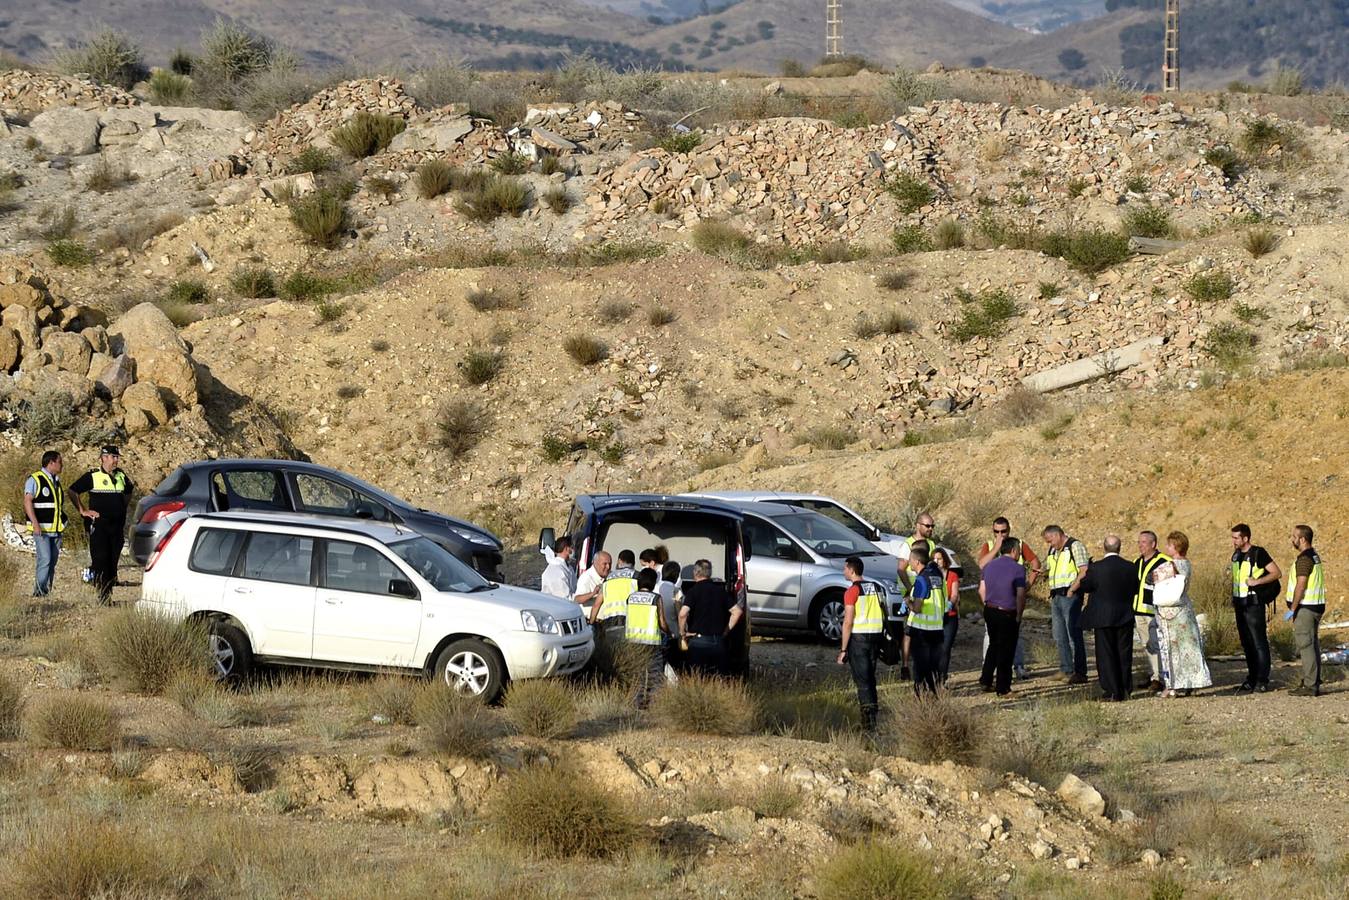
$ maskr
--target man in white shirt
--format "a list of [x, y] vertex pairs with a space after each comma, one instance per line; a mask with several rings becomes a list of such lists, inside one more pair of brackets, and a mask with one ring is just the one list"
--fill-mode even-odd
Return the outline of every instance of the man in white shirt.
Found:
[[563, 599], [571, 599], [576, 591], [577, 581], [576, 575], [570, 564], [572, 553], [572, 543], [570, 537], [564, 536], [559, 538], [551, 549], [545, 548], [542, 552], [548, 562], [547, 566], [541, 577], [541, 592]]
[[595, 557], [593, 565], [580, 575], [577, 582], [573, 599], [583, 607], [588, 607], [592, 602], [600, 601], [603, 590], [603, 585], [612, 568], [612, 556], [606, 551], [600, 551]]

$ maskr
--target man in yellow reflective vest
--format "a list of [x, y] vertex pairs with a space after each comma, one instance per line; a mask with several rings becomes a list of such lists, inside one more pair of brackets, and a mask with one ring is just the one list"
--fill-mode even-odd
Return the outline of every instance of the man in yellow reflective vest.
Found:
[[639, 710], [647, 707], [652, 692], [665, 680], [665, 642], [669, 629], [660, 595], [655, 591], [658, 575], [657, 570], [646, 568], [637, 573], [636, 588], [624, 599], [624, 636], [627, 642], [640, 648], [645, 657], [645, 664], [636, 680], [634, 699]]
[[1152, 602], [1154, 588], [1152, 574], [1156, 567], [1172, 559], [1165, 554], [1157, 551], [1157, 535], [1149, 529], [1139, 532], [1138, 541], [1139, 557], [1134, 561], [1139, 584], [1134, 604], [1136, 637], [1144, 647], [1150, 670], [1150, 681], [1146, 689], [1156, 694], [1165, 688], [1162, 680], [1155, 607]]
[[[99, 467], [84, 474], [71, 485], [70, 491], [76, 506], [86, 518], [93, 582], [99, 593], [99, 602], [108, 603], [116, 581], [117, 569], [125, 538], [126, 512], [135, 485], [119, 466], [120, 452], [118, 446], [106, 445], [101, 450]], [[88, 494], [87, 506], [81, 499], [82, 494]]]
[[34, 539], [36, 559], [34, 598], [48, 595], [52, 587], [63, 535], [68, 523], [65, 511], [65, 491], [60, 481], [62, 458], [58, 451], [48, 449], [41, 458], [41, 468], [30, 475], [24, 485], [24, 510]]
[[864, 564], [860, 557], [852, 556], [845, 559], [844, 574], [851, 585], [844, 593], [844, 617], [842, 627], [841, 648], [836, 661], [841, 665], [847, 664], [857, 690], [863, 728], [869, 732], [875, 730], [878, 716], [878, 700], [876, 684], [876, 661], [879, 654], [885, 617], [881, 596], [874, 583], [864, 580]]
[[1289, 583], [1286, 598], [1289, 611], [1284, 618], [1292, 620], [1296, 642], [1302, 665], [1301, 683], [1289, 693], [1299, 696], [1319, 696], [1321, 680], [1318, 627], [1326, 607], [1325, 576], [1321, 560], [1313, 545], [1313, 528], [1301, 523], [1292, 530], [1292, 545], [1299, 553]]
[[1045, 569], [1049, 585], [1052, 632], [1059, 654], [1059, 680], [1072, 684], [1087, 684], [1087, 662], [1081, 619], [1082, 607], [1081, 580], [1089, 569], [1090, 559], [1085, 548], [1079, 540], [1068, 536], [1059, 525], [1050, 525], [1043, 530], [1042, 535], [1048, 547], [1045, 557]]
[[1278, 597], [1282, 572], [1264, 547], [1253, 544], [1250, 525], [1239, 523], [1231, 527], [1231, 538], [1234, 550], [1231, 559], [1231, 594], [1238, 634], [1248, 670], [1247, 677], [1237, 689], [1237, 693], [1266, 692], [1270, 690], [1271, 658], [1265, 607]]
[[[906, 597], [910, 594], [916, 575], [909, 565], [911, 550], [915, 547], [922, 547], [926, 549], [930, 560], [938, 545], [934, 537], [935, 521], [931, 514], [925, 511], [919, 514], [915, 521], [915, 534], [902, 543], [898, 552], [897, 583], [902, 590], [902, 595]], [[901, 680], [907, 680], [910, 676], [911, 630], [906, 620], [902, 643]]]

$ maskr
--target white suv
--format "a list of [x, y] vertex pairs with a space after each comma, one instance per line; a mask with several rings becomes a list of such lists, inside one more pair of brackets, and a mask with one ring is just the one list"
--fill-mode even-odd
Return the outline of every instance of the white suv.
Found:
[[255, 662], [367, 670], [409, 670], [439, 676], [457, 690], [495, 701], [510, 680], [574, 673], [586, 664], [594, 649], [593, 636], [577, 605], [529, 590], [492, 584], [434, 542], [397, 525], [286, 514], [226, 512], [183, 519], [159, 542], [147, 562], [139, 608], [175, 617], [205, 620], [219, 677], [243, 677]]

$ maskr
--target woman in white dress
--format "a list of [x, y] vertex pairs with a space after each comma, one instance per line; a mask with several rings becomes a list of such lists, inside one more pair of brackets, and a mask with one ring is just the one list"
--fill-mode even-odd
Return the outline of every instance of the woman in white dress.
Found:
[[1188, 537], [1182, 532], [1174, 531], [1167, 536], [1167, 552], [1174, 562], [1171, 566], [1159, 566], [1154, 575], [1154, 599], [1157, 610], [1158, 642], [1166, 688], [1158, 695], [1171, 698], [1190, 695], [1194, 690], [1211, 686], [1211, 676], [1204, 657], [1202, 638], [1188, 590], [1192, 574], [1192, 565], [1186, 557], [1189, 547]]

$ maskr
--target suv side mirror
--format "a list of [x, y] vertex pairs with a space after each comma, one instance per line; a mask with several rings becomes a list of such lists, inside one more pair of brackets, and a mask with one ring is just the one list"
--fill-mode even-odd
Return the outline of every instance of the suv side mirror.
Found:
[[795, 548], [789, 544], [777, 544], [774, 549], [774, 556], [779, 559], [790, 561], [797, 561], [799, 557]]
[[407, 580], [394, 578], [390, 580], [388, 587], [388, 592], [390, 595], [412, 599], [417, 599], [418, 595], [417, 589], [413, 583]]
[[539, 549], [551, 548], [556, 543], [555, 530], [551, 528], [543, 528], [540, 533], [539, 538]]
[[881, 540], [881, 531], [878, 527], [872, 526], [869, 538], [872, 542], [877, 542]]

